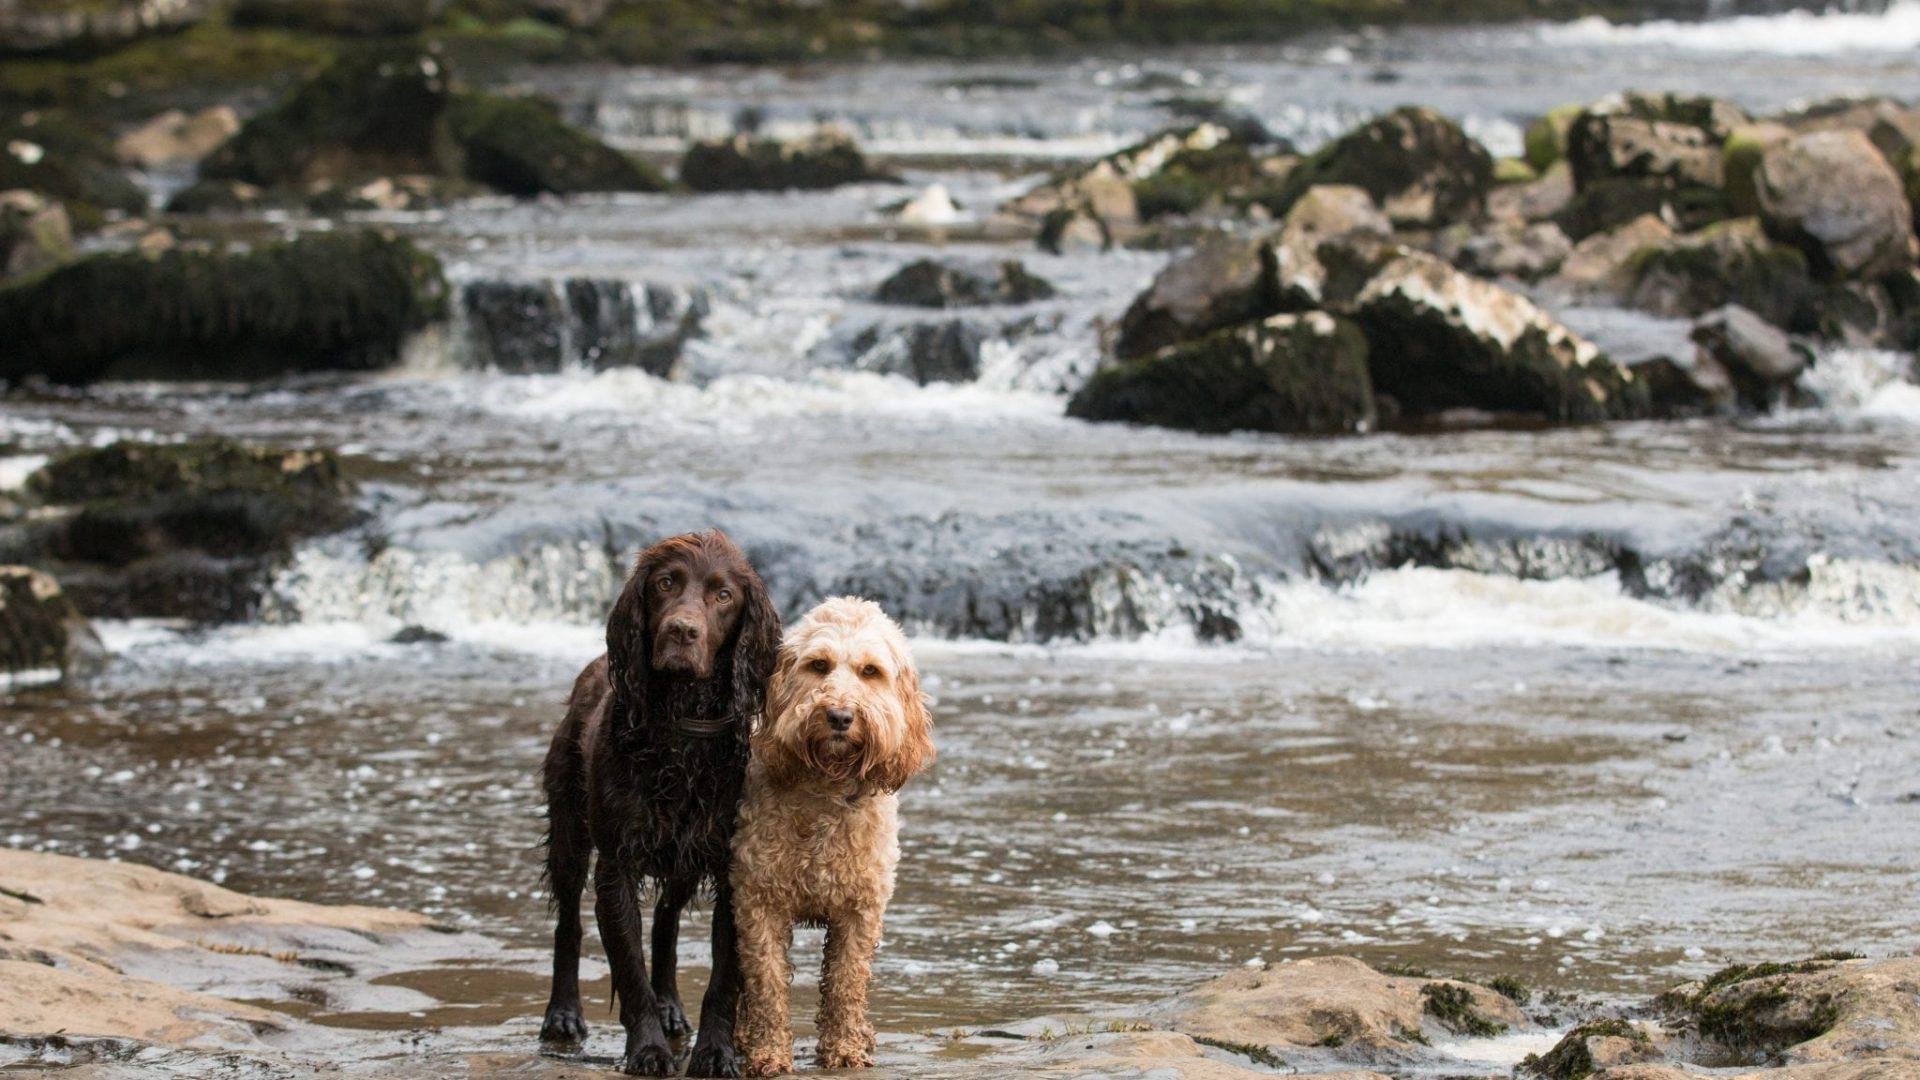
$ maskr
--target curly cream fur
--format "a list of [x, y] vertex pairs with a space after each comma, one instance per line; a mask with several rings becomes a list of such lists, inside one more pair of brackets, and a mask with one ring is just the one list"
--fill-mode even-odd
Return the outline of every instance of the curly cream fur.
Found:
[[[871, 1066], [876, 1039], [867, 1019], [867, 987], [899, 856], [896, 791], [932, 759], [931, 720], [907, 643], [898, 626], [870, 601], [845, 597], [825, 601], [806, 615], [784, 638], [769, 692], [767, 716], [756, 732], [734, 849], [732, 879], [744, 989], [737, 1042], [749, 1076], [772, 1076], [793, 1069], [793, 1043], [788, 1003], [792, 927], [797, 923], [823, 923], [827, 928], [818, 1023], [818, 1064], [829, 1069]], [[836, 734], [827, 719], [829, 710], [849, 710], [854, 718], [845, 732]]]

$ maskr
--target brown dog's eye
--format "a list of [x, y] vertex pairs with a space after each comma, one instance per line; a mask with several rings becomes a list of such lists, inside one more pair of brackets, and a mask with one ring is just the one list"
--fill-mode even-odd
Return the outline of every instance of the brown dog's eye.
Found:
[[818, 658], [810, 662], [810, 669], [819, 674], [826, 674], [832, 670], [832, 662], [824, 658]]
[[733, 597], [732, 591], [722, 588], [715, 595], [716, 602], [722, 605], [731, 604]]
[[657, 590], [664, 593], [668, 591], [672, 588], [673, 580], [671, 575], [659, 577], [656, 581], [656, 586]]
[[881, 671], [877, 665], [869, 664], [863, 668], [861, 673], [864, 678], [871, 679], [876, 679], [880, 677]]

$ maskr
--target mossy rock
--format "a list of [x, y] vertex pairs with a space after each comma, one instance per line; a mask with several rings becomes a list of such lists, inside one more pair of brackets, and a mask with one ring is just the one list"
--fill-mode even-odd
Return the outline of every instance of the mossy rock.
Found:
[[1506, 1024], [1494, 1021], [1482, 1014], [1475, 1005], [1472, 992], [1464, 986], [1441, 982], [1433, 982], [1422, 987], [1423, 1011], [1434, 1018], [1444, 1027], [1455, 1034], [1483, 1038], [1497, 1037], [1508, 1030]]
[[1636, 1056], [1652, 1056], [1652, 1039], [1636, 1026], [1624, 1020], [1610, 1018], [1591, 1021], [1579, 1025], [1569, 1032], [1546, 1055], [1528, 1055], [1516, 1071], [1519, 1075], [1540, 1077], [1546, 1080], [1584, 1080], [1611, 1062], [1595, 1062], [1589, 1039], [1622, 1039], [1636, 1051]]
[[893, 179], [872, 169], [854, 141], [842, 132], [826, 131], [807, 139], [789, 142], [740, 135], [727, 139], [699, 142], [689, 148], [680, 165], [679, 178], [688, 188], [703, 192], [742, 191], [816, 190], [863, 182]]
[[80, 56], [110, 50], [142, 37], [179, 30], [208, 17], [216, 8], [215, 0], [11, 0], [0, 8], [0, 56], [52, 53], [65, 56]]
[[109, 132], [103, 127], [66, 111], [30, 111], [0, 120], [0, 191], [26, 189], [64, 203], [74, 223], [84, 230], [99, 226], [107, 212], [138, 214], [146, 209], [146, 195], [116, 160]]
[[1769, 148], [1791, 135], [1789, 130], [1777, 124], [1755, 124], [1739, 128], [1729, 137], [1722, 150], [1724, 183], [1730, 213], [1739, 217], [1757, 216], [1761, 212], [1756, 175]]
[[528, 196], [544, 193], [565, 194], [581, 192], [664, 191], [668, 183], [655, 169], [626, 155], [562, 121], [555, 107], [539, 99], [469, 93], [456, 96], [448, 115], [452, 135], [463, 153], [466, 177], [511, 195]]
[[1231, 202], [1246, 195], [1260, 177], [1260, 167], [1246, 143], [1234, 140], [1203, 149], [1187, 149], [1173, 155], [1159, 170], [1133, 183], [1140, 220], [1147, 221], [1170, 215], [1190, 215], [1211, 205], [1224, 208]]
[[1098, 372], [1070, 401], [1067, 415], [1087, 420], [1136, 422], [1210, 433], [1244, 430], [1283, 433], [1341, 433], [1367, 430], [1374, 422], [1373, 392], [1368, 373], [1366, 339], [1352, 323], [1317, 311], [1303, 315], [1283, 315], [1225, 330]]
[[238, 180], [262, 186], [298, 184], [408, 173], [458, 174], [458, 155], [443, 119], [450, 97], [447, 72], [436, 55], [413, 46], [378, 46], [352, 51], [295, 91], [284, 102], [246, 122], [242, 130], [202, 163], [201, 173], [205, 178]]
[[921, 307], [942, 308], [997, 304], [1023, 304], [1052, 297], [1056, 291], [1049, 282], [1031, 273], [1018, 260], [1005, 260], [989, 265], [978, 265], [922, 259], [907, 265], [884, 281], [876, 290], [875, 299], [882, 303]]
[[1287, 177], [1270, 209], [1281, 215], [1313, 185], [1348, 184], [1364, 189], [1398, 226], [1431, 227], [1476, 218], [1485, 211], [1486, 197], [1493, 183], [1493, 161], [1488, 151], [1451, 120], [1428, 108], [1408, 107], [1372, 120], [1304, 160]]
[[1568, 104], [1556, 107], [1530, 125], [1524, 137], [1524, 159], [1536, 172], [1543, 173], [1565, 157], [1569, 129], [1574, 121], [1586, 108], [1580, 104]]
[[1215, 236], [1201, 242], [1190, 253], [1169, 263], [1128, 307], [1120, 322], [1114, 352], [1122, 359], [1144, 357], [1173, 344], [1281, 312], [1274, 259], [1267, 236]]
[[0, 566], [0, 688], [20, 677], [44, 677], [48, 672], [64, 680], [91, 673], [105, 664], [107, 653], [91, 626], [52, 576], [24, 566]]
[[1770, 241], [1755, 219], [1745, 218], [1716, 224], [1704, 230], [1634, 254], [1625, 271], [1632, 283], [1626, 294], [1629, 305], [1654, 313], [1674, 317], [1692, 317], [1733, 303], [1749, 309], [1773, 325], [1796, 331], [1813, 330], [1814, 279], [1806, 256], [1794, 246]]
[[1494, 162], [1493, 181], [1496, 185], [1522, 184], [1533, 182], [1539, 178], [1539, 174], [1525, 159], [1511, 158], [1500, 158]]
[[93, 255], [36, 277], [0, 286], [0, 335], [9, 345], [0, 356], [0, 378], [15, 382], [31, 376], [77, 385], [105, 378], [254, 378], [308, 370], [365, 370], [395, 363], [405, 336], [446, 314], [446, 287], [438, 261], [404, 240], [359, 232], [315, 235], [239, 253], [172, 250], [151, 258], [137, 253]]
[[345, 479], [335, 455], [324, 451], [253, 448], [220, 438], [175, 444], [122, 442], [61, 456], [28, 478], [27, 494], [43, 508], [31, 526], [9, 538], [6, 558], [29, 557], [58, 567], [80, 609], [98, 617], [180, 617], [216, 622], [248, 617], [256, 610], [274, 571], [291, 556], [296, 541], [348, 527], [358, 520], [352, 484]]

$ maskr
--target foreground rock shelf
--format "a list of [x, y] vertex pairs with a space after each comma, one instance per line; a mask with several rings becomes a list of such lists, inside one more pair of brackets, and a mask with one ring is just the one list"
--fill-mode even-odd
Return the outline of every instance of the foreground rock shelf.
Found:
[[[1640, 1004], [1601, 1004], [1554, 994], [1537, 998], [1511, 979], [1484, 985], [1412, 972], [1386, 974], [1348, 957], [1324, 957], [1243, 968], [1125, 1015], [1048, 1017], [997, 1028], [882, 1035], [879, 1076], [1175, 1077], [1200, 1080], [1294, 1073], [1358, 1080], [1420, 1076], [1502, 1076], [1518, 1061], [1517, 1076], [1651, 1080], [1734, 1075], [1759, 1080], [1904, 1080], [1920, 1076], [1920, 957], [1812, 960], [1733, 967]], [[251, 896], [141, 866], [0, 849], [0, 1066], [91, 1065], [90, 1075], [137, 1075], [145, 1062], [185, 1076], [211, 1061], [279, 1076], [350, 1075], [588, 1076], [605, 1074], [603, 1061], [545, 1058], [533, 1051], [530, 1026], [383, 1031], [377, 1018], [407, 967], [495, 958], [496, 946], [482, 938], [438, 932], [420, 915], [373, 907], [317, 905]], [[362, 1011], [334, 1028], [302, 1018], [300, 982], [325, 984], [336, 1016]]]

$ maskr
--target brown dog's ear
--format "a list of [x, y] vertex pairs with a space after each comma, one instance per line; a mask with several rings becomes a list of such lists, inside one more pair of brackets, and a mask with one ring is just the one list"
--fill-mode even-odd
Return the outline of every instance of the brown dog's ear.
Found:
[[[744, 592], [743, 605], [729, 653], [731, 705], [743, 738], [762, 721], [766, 707], [768, 684], [777, 660], [782, 627], [778, 613], [763, 582], [741, 554], [738, 570]], [[734, 547], [724, 533], [717, 529], [711, 534], [730, 547]]]
[[[636, 557], [635, 565], [610, 613], [606, 634], [609, 679], [629, 710], [637, 714], [645, 710], [645, 686], [653, 649], [651, 620], [647, 613], [646, 584], [662, 559], [662, 545], [656, 545]], [[642, 723], [645, 717], [636, 716]]]
[[920, 687], [917, 669], [908, 661], [900, 669], [897, 689], [902, 710], [904, 732], [899, 745], [891, 756], [870, 763], [865, 778], [887, 792], [896, 792], [934, 760], [936, 752], [932, 739], [932, 719], [925, 696]]

